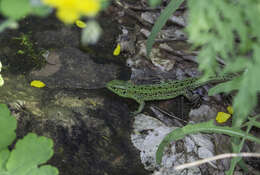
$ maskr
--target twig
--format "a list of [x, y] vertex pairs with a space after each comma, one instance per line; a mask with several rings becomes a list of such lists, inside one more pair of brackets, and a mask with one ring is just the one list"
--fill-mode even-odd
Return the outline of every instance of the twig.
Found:
[[152, 27], [152, 25], [145, 21], [139, 16], [138, 17], [138, 13], [136, 13], [136, 12], [132, 10], [127, 6], [121, 2], [119, 1], [117, 1], [114, 3], [117, 7], [122, 8], [123, 8], [128, 15], [134, 18], [140, 22], [143, 26], [150, 28]]
[[176, 120], [180, 121], [186, 124], [189, 123], [187, 121], [173, 115], [169, 113], [164, 110], [163, 110], [160, 108], [156, 106], [154, 106], [152, 107], [159, 111], [171, 117]]
[[134, 5], [124, 3], [125, 5], [126, 6], [130, 9], [137, 11], [159, 11], [162, 9], [158, 7], [157, 8], [147, 7], [138, 7]]
[[184, 164], [180, 165], [174, 167], [175, 170], [179, 170], [192, 167], [195, 166], [197, 166], [208, 162], [213, 161], [220, 159], [235, 157], [260, 157], [260, 153], [249, 153], [243, 152], [245, 153], [231, 153], [221, 154], [213, 157], [207, 158], [200, 160], [189, 163]]

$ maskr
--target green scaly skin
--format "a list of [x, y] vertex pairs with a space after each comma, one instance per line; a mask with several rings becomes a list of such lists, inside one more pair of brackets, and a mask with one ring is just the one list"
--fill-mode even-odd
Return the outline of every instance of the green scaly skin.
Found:
[[126, 98], [134, 99], [139, 105], [138, 110], [137, 110], [132, 114], [135, 115], [139, 113], [143, 110], [145, 103], [145, 101], [160, 100], [172, 99], [180, 95], [182, 95], [188, 98], [188, 93], [193, 90], [199, 87], [209, 83], [214, 83], [226, 81], [230, 80], [235, 76], [233, 75], [225, 75], [223, 76], [219, 76], [211, 77], [208, 79], [204, 81], [202, 81], [198, 78], [188, 78], [184, 80], [168, 81], [164, 83], [157, 84], [141, 85], [136, 85], [128, 81], [117, 80], [113, 80], [107, 83], [106, 86], [108, 89], [120, 96]]

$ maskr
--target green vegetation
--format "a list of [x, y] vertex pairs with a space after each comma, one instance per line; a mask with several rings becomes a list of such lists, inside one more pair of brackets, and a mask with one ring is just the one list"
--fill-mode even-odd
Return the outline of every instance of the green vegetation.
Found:
[[[222, 127], [216, 126], [211, 122], [201, 123], [194, 125], [189, 125], [171, 132], [160, 145], [157, 154], [157, 160], [159, 163], [163, 153], [163, 148], [171, 141], [180, 139], [188, 134], [200, 132], [225, 134], [232, 137], [232, 146], [233, 152], [240, 152], [246, 138], [247, 139], [259, 143], [259, 139], [249, 134], [252, 127], [254, 126], [259, 128], [260, 123], [255, 120], [260, 116], [251, 117], [250, 115], [257, 103], [257, 93], [260, 89], [257, 76], [260, 72], [260, 19], [258, 18], [260, 14], [260, 2], [255, 0], [214, 0], [209, 2], [208, 0], [187, 0], [187, 5], [189, 9], [188, 25], [186, 30], [193, 45], [193, 49], [199, 50], [198, 58], [199, 66], [199, 70], [205, 74], [201, 79], [205, 79], [216, 74], [241, 72], [241, 76], [234, 79], [228, 82], [220, 84], [210, 90], [209, 94], [213, 94], [221, 92], [230, 92], [236, 90], [237, 93], [233, 101], [234, 113], [231, 127]], [[46, 162], [52, 155], [52, 141], [44, 137], [38, 137], [34, 134], [29, 134], [17, 142], [15, 150], [9, 151], [7, 146], [11, 144], [15, 138], [15, 134], [16, 122], [5, 105], [0, 105], [0, 174], [40, 174], [48, 171], [49, 174], [57, 174], [57, 170], [50, 166], [42, 166], [37, 169], [37, 165]], [[0, 24], [0, 32], [7, 28], [14, 28], [18, 26], [17, 21], [29, 15], [45, 16], [52, 12], [50, 8], [38, 1], [38, 3], [33, 3], [29, 0], [0, 0], [0, 12], [7, 19]], [[153, 28], [150, 36], [147, 42], [147, 54], [149, 54], [157, 34], [162, 28], [169, 18], [185, 0], [171, 0], [158, 19]], [[15, 56], [32, 60], [33, 67], [41, 64], [40, 54], [37, 54], [28, 35], [23, 34], [19, 37], [13, 39], [18, 42], [19, 47]], [[82, 41], [86, 43], [94, 43], [101, 32], [101, 30], [96, 22], [90, 21], [89, 25], [82, 34]], [[244, 162], [239, 158], [233, 158], [230, 169], [226, 174], [232, 175], [237, 163], [246, 170]], [[28, 155], [32, 155], [32, 151], [39, 155], [33, 160], [27, 159]], [[148, 0], [152, 6], [156, 6], [161, 0]], [[225, 67], [218, 64], [218, 59], [222, 59], [225, 63]], [[45, 145], [40, 154], [34, 150]], [[22, 63], [21, 65], [28, 71], [28, 65]], [[67, 8], [60, 5], [60, 9]], [[246, 131], [241, 130], [246, 128]]]
[[32, 14], [34, 15], [43, 16], [47, 15], [50, 11], [50, 8], [46, 7], [48, 6], [43, 6], [40, 2], [40, 1], [37, 3], [32, 3], [28, 0], [18, 0], [20, 1], [14, 0], [1, 0], [0, 2], [1, 12], [3, 15], [9, 18], [14, 20], [18, 20], [24, 17]]
[[[146, 44], [147, 51], [147, 55], [149, 56], [156, 37], [159, 32], [166, 23], [168, 19], [179, 7], [183, 2], [185, 0], [172, 0], [168, 5], [163, 11], [162, 13], [157, 20], [153, 27], [150, 35], [147, 41], [147, 46]], [[158, 3], [158, 0], [157, 1], [156, 3]]]
[[27, 16], [35, 15], [36, 16], [44, 17], [48, 15], [52, 12], [52, 8], [56, 8], [56, 15], [60, 20], [66, 24], [73, 24], [77, 20], [84, 16], [91, 18], [87, 24], [88, 28], [83, 28], [82, 39], [82, 43], [84, 44], [88, 43], [92, 44], [96, 42], [99, 38], [102, 32], [101, 28], [97, 22], [92, 18], [97, 15], [99, 11], [103, 10], [109, 5], [110, 1], [106, 0], [85, 1], [81, 1], [67, 0], [65, 4], [62, 0], [51, 1], [37, 0], [33, 1], [29, 0], [0, 0], [0, 11], [3, 16], [6, 17], [5, 21], [1, 22], [0, 27], [0, 32], [4, 31], [6, 28], [10, 28], [14, 29], [18, 27], [19, 25], [17, 21], [21, 20]]
[[[233, 105], [235, 113], [232, 122], [232, 129], [239, 129], [242, 124], [249, 119], [249, 115], [257, 104], [257, 93], [260, 89], [257, 76], [260, 72], [260, 35], [259, 30], [260, 24], [260, 20], [256, 17], [260, 15], [259, 6], [259, 1], [251, 0], [246, 1], [240, 0], [213, 0], [209, 4], [207, 0], [196, 0], [198, 1], [187, 0], [187, 4], [189, 9], [189, 22], [186, 30], [189, 35], [189, 39], [193, 44], [195, 49], [199, 49], [198, 62], [199, 60], [199, 70], [204, 73], [204, 78], [217, 74], [241, 72], [241, 76], [230, 81], [219, 85], [211, 89], [209, 93], [213, 94], [221, 92], [229, 92], [237, 89], [237, 93], [233, 101]], [[149, 55], [156, 35], [166, 22], [166, 21], [184, 0], [172, 0], [161, 14], [154, 26], [147, 43], [147, 54]], [[232, 141], [233, 152], [240, 152], [243, 144], [246, 137], [244, 136], [242, 140], [236, 137]], [[227, 174], [233, 174], [236, 163], [241, 159], [234, 158], [232, 160], [231, 167]], [[217, 61], [218, 58], [222, 59], [225, 63], [224, 67], [220, 66]], [[251, 128], [249, 125], [246, 132], [249, 132]], [[254, 125], [259, 127], [259, 123], [254, 123]], [[242, 165], [242, 160], [238, 163]], [[175, 140], [175, 138], [171, 137], [169, 138]]]
[[[222, 126], [217, 126], [214, 124], [214, 120], [209, 120], [211, 121], [195, 124], [189, 124], [182, 128], [178, 128], [168, 134], [160, 144], [158, 148], [157, 153], [156, 159], [157, 163], [160, 163], [163, 155], [163, 151], [164, 147], [168, 145], [171, 141], [176, 141], [185, 137], [186, 135], [191, 134], [195, 134], [200, 132], [205, 133], [217, 133], [224, 134], [228, 135], [232, 137], [240, 137], [260, 144], [260, 138], [255, 137], [247, 132], [246, 132], [239, 128], [234, 127]], [[254, 120], [251, 119], [250, 123], [251, 127], [254, 126], [258, 126], [259, 128], [260, 122], [255, 121], [255, 119], [260, 116], [258, 116], [253, 118]]]
[[[45, 50], [40, 50], [35, 47], [33, 42], [30, 38], [30, 34], [26, 34], [22, 33], [19, 37], [14, 37], [11, 42], [13, 43], [12, 45], [17, 51], [16, 53], [12, 53], [14, 54], [13, 57], [9, 58], [9, 61], [8, 61], [12, 70], [10, 71], [15, 72], [27, 72], [33, 69], [34, 68], [41, 68], [46, 62], [42, 55], [43, 55], [44, 51]], [[18, 61], [21, 64], [17, 64]]]
[[55, 167], [48, 165], [41, 165], [43, 164], [52, 157], [53, 153], [53, 142], [51, 139], [41, 136], [40, 137], [33, 133], [29, 133], [22, 139], [18, 140], [13, 150], [9, 150], [8, 146], [12, 144], [16, 136], [15, 132], [17, 125], [16, 119], [11, 115], [9, 110], [5, 104], [0, 104], [0, 165], [0, 174], [11, 175], [25, 175], [23, 174], [32, 175], [58, 175], [58, 171]]
[[18, 0], [20, 1], [14, 0], [1, 0], [0, 3], [0, 8], [1, 14], [8, 18], [0, 25], [0, 32], [1, 32], [7, 28], [17, 28], [18, 24], [16, 21], [21, 19], [29, 15], [35, 15], [44, 17], [45, 16], [49, 14], [50, 14], [51, 10], [52, 9], [40, 3], [40, 1], [33, 3], [32, 4], [30, 0]]

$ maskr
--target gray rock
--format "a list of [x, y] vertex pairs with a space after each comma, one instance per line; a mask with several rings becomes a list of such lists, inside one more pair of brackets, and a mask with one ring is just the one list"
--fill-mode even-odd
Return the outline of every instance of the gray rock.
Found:
[[217, 113], [216, 109], [209, 107], [211, 106], [205, 105], [201, 105], [199, 108], [191, 110], [189, 114], [190, 119], [196, 123], [211, 120], [209, 119], [214, 119], [216, 117]]
[[119, 67], [116, 65], [111, 63], [109, 64], [99, 64], [94, 62], [89, 55], [83, 52], [76, 48], [72, 48], [68, 47], [68, 48], [59, 49], [51, 51], [46, 59], [47, 63], [41, 70], [36, 71], [32, 71], [30, 74], [29, 79], [34, 80], [40, 80], [44, 82], [48, 88], [66, 88], [73, 89], [77, 88], [84, 89], [93, 89], [100, 88], [104, 87], [107, 82], [118, 77], [116, 77]]
[[59, 30], [50, 30], [40, 31], [36, 33], [34, 37], [39, 47], [46, 48], [52, 48], [71, 47], [78, 47], [80, 44], [80, 33], [74, 30], [70, 27], [66, 27], [62, 26]]
[[171, 143], [166, 149], [164, 155], [162, 159], [162, 164], [158, 166], [155, 162], [155, 156], [158, 146], [165, 136], [177, 127], [168, 127], [158, 120], [149, 116], [144, 115], [140, 114], [135, 117], [133, 128], [134, 128], [134, 132], [131, 136], [132, 143], [140, 152], [140, 156], [141, 160], [144, 165], [145, 169], [150, 170], [148, 171], [153, 171], [153, 175], [178, 175], [201, 174], [199, 167], [193, 167], [187, 170], [176, 171], [173, 167], [184, 163], [188, 160], [190, 162], [196, 160], [196, 153], [192, 153], [186, 154], [184, 150], [187, 150], [186, 142], [181, 149], [183, 150], [177, 151], [177, 146], [176, 142]]
[[[0, 91], [0, 96], [6, 98], [1, 98], [0, 102], [11, 101], [8, 106], [10, 107], [12, 114], [18, 120], [17, 137], [21, 138], [29, 132], [34, 132], [41, 136], [45, 136], [53, 139], [54, 143], [54, 155], [48, 164], [58, 167], [60, 174], [65, 175], [69, 175], [74, 174], [81, 175], [92, 174], [90, 175], [111, 174], [121, 174], [123, 171], [125, 175], [140, 174], [145, 175], [149, 174], [144, 169], [139, 159], [137, 150], [131, 145], [129, 137], [131, 130], [131, 119], [129, 116], [129, 110], [126, 105], [119, 100], [115, 100], [109, 96], [105, 96], [100, 89], [96, 90], [66, 90], [42, 88], [41, 89], [25, 86], [27, 83], [24, 77], [8, 76], [8, 80], [6, 84], [9, 87], [4, 92]], [[14, 99], [22, 99], [16, 101]]]

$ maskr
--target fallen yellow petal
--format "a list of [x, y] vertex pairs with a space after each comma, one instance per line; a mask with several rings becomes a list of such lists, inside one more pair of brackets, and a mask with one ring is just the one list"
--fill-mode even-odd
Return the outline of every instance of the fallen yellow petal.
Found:
[[217, 116], [216, 117], [216, 121], [219, 123], [223, 123], [227, 121], [231, 116], [232, 115], [224, 112], [218, 112]]
[[75, 22], [76, 26], [78, 26], [80, 28], [85, 28], [86, 27], [86, 23], [80, 20], [76, 20]]
[[233, 110], [232, 106], [228, 106], [227, 109], [227, 110], [229, 114], [233, 114], [234, 111]]
[[117, 44], [116, 48], [114, 50], [113, 54], [114, 56], [118, 56], [120, 54], [120, 50], [121, 48], [120, 44]]
[[38, 80], [33, 80], [30, 84], [32, 87], [41, 88], [46, 86], [45, 83], [42, 82]]

